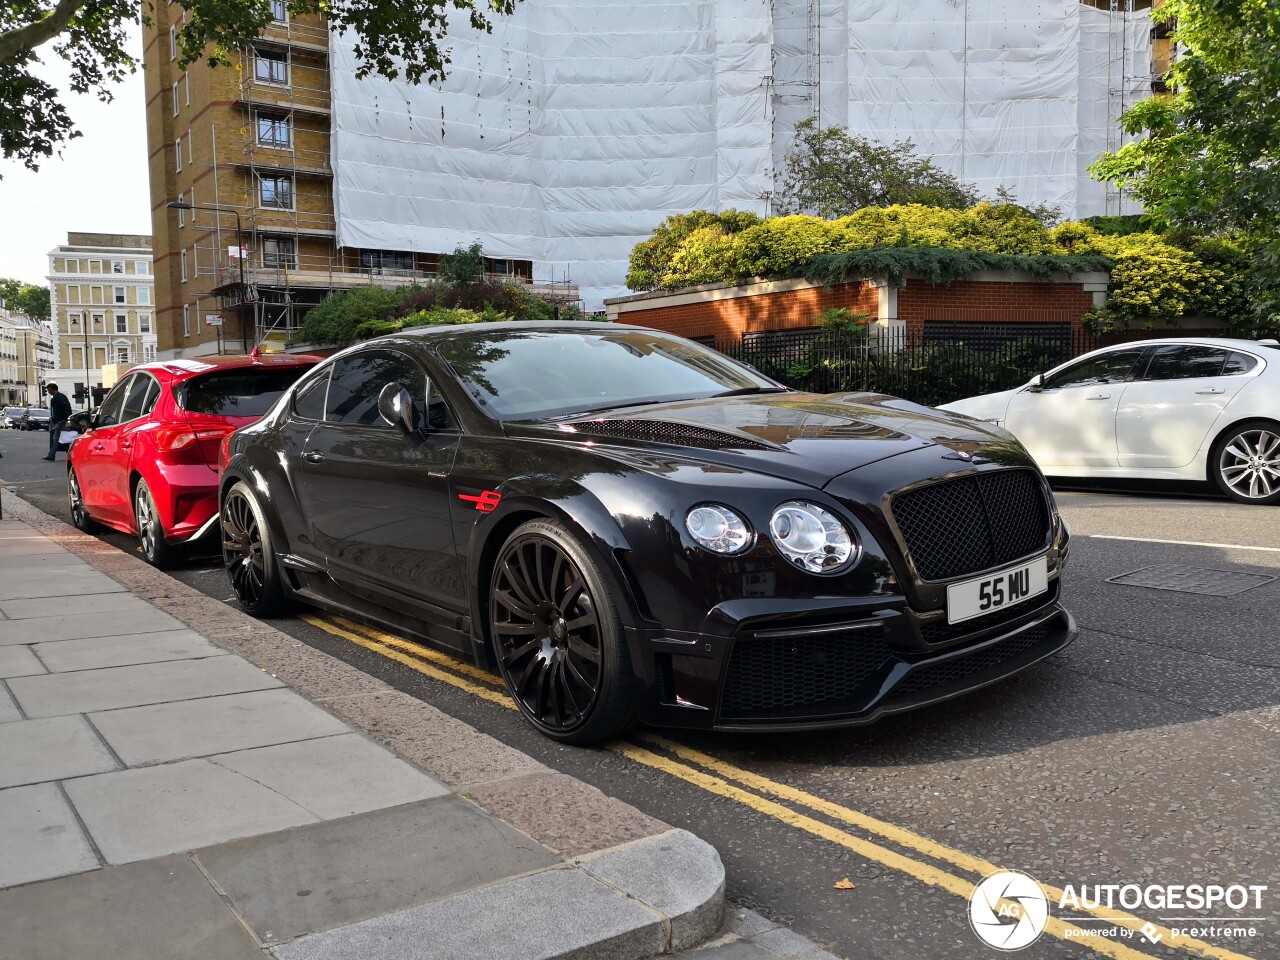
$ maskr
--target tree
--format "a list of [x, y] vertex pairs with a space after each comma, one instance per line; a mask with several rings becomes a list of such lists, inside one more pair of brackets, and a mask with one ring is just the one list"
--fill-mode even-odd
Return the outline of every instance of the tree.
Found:
[[977, 188], [962, 181], [915, 152], [914, 142], [907, 140], [888, 144], [878, 143], [839, 127], [819, 128], [817, 118], [810, 118], [796, 125], [793, 145], [786, 155], [781, 194], [781, 205], [785, 212], [809, 213], [825, 219], [834, 219], [867, 207], [885, 207], [897, 204], [921, 204], [941, 207], [964, 208], [979, 202]]
[[49, 320], [51, 311], [50, 292], [47, 287], [38, 286], [10, 278], [0, 278], [0, 298], [9, 310], [19, 310], [38, 320]]
[[[113, 99], [110, 87], [138, 68], [135, 59], [126, 52], [126, 26], [140, 21], [136, 0], [10, 0], [0, 6], [0, 148], [5, 158], [17, 158], [33, 171], [64, 142], [79, 135], [55, 88], [31, 73], [39, 49], [46, 47], [71, 66], [70, 89], [81, 94], [95, 91], [104, 102]], [[510, 14], [518, 0], [409, 0], [393, 3], [376, 0], [287, 0], [290, 16], [323, 13], [333, 31], [351, 30], [356, 36], [357, 77], [376, 74], [392, 79], [402, 76], [410, 83], [435, 82], [443, 77], [450, 58], [440, 45], [450, 10], [465, 11], [473, 28], [491, 31], [490, 14]], [[228, 52], [256, 38], [273, 19], [271, 0], [177, 0], [187, 17], [178, 34], [182, 68], [203, 58], [212, 65], [229, 63]], [[145, 12], [156, 0], [142, 4], [142, 23], [151, 22]]]

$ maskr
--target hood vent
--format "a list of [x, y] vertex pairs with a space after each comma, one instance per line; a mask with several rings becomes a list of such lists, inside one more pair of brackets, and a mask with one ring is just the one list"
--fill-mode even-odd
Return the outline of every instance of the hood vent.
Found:
[[736, 434], [687, 423], [644, 419], [603, 419], [572, 424], [575, 432], [624, 439], [710, 449], [749, 449], [760, 450], [773, 449], [768, 445]]

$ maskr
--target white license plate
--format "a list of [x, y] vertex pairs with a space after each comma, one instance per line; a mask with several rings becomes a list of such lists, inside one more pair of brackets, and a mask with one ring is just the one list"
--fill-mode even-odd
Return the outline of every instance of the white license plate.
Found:
[[1048, 591], [1047, 558], [1041, 557], [1035, 560], [991, 574], [950, 585], [947, 591], [947, 623], [954, 624], [995, 612]]

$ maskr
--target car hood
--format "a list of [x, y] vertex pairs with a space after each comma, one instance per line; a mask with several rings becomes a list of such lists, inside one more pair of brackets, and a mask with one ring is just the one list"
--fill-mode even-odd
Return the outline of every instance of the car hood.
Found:
[[680, 401], [535, 424], [508, 424], [508, 434], [632, 447], [679, 448], [683, 457], [785, 478], [820, 488], [842, 474], [895, 456], [933, 446], [948, 448], [962, 461], [975, 454], [1008, 447], [1008, 435], [994, 426], [887, 396], [861, 393], [829, 395], [789, 393]]
[[939, 406], [941, 410], [961, 414], [983, 420], [1003, 422], [1012, 398], [1025, 388], [1019, 387], [1012, 389], [963, 399]]

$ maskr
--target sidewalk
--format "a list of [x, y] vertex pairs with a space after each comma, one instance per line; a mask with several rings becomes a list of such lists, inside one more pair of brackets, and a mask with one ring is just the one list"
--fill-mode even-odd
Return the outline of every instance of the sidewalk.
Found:
[[597, 957], [626, 960], [689, 948], [718, 933], [723, 913], [724, 871], [716, 851], [686, 831], [673, 829], [284, 634], [6, 495], [0, 541], [0, 955], [25, 960], [95, 958], [262, 958], [265, 950], [282, 960], [334, 958]]

